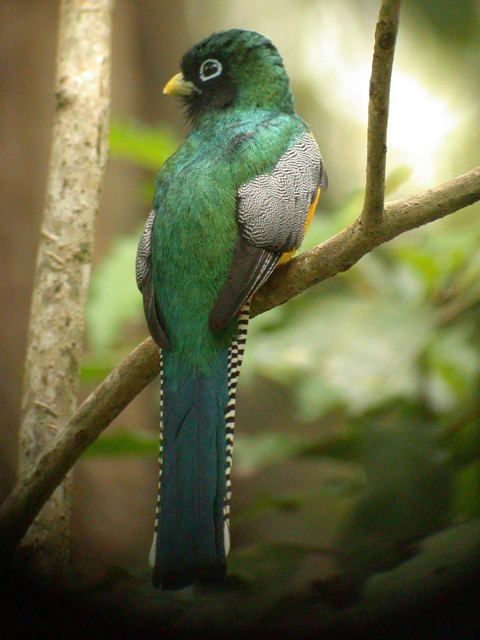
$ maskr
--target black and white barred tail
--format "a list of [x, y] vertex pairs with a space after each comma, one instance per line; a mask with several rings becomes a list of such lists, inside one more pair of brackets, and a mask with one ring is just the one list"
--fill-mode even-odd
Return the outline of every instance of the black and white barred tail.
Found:
[[159, 349], [159, 355], [160, 369], [159, 373], [160, 391], [159, 427], [159, 476], [157, 494], [157, 499], [155, 515], [154, 530], [154, 534], [149, 556], [149, 565], [154, 568], [156, 554], [159, 519], [160, 512], [161, 490], [162, 467], [163, 453], [163, 353], [162, 349]]
[[[225, 556], [229, 554], [230, 546], [229, 520], [231, 497], [231, 476], [235, 421], [236, 390], [245, 348], [249, 316], [249, 305], [247, 302], [243, 307], [238, 318], [238, 331], [228, 350], [227, 375], [228, 395], [225, 412], [225, 495], [223, 509], [224, 526], [223, 531]], [[160, 349], [160, 430], [159, 455], [159, 477], [153, 541], [149, 557], [149, 564], [154, 568], [157, 558], [161, 501], [163, 455], [164, 407], [164, 360], [162, 350]]]
[[233, 453], [235, 422], [236, 396], [236, 391], [245, 348], [249, 319], [250, 315], [249, 308], [249, 302], [243, 306], [238, 319], [238, 332], [229, 349], [228, 358], [228, 399], [225, 411], [226, 437], [226, 465], [225, 474], [226, 490], [224, 508], [224, 534], [225, 554], [228, 555], [230, 548], [230, 535], [229, 518], [232, 494], [231, 487], [231, 476]]

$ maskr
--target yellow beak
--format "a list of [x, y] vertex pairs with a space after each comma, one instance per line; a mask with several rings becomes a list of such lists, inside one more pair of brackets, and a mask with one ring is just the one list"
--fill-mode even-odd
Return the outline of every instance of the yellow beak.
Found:
[[189, 95], [194, 92], [196, 88], [194, 84], [186, 80], [185, 79], [182, 73], [178, 73], [172, 77], [163, 88], [163, 93], [170, 96], [184, 96]]

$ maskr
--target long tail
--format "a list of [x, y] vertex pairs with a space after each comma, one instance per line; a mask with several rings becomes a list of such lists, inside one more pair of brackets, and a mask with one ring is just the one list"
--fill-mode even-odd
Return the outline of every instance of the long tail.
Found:
[[179, 589], [187, 586], [196, 580], [213, 581], [223, 577], [226, 570], [226, 559], [230, 546], [229, 521], [231, 490], [231, 474], [234, 430], [236, 388], [245, 345], [249, 313], [246, 306], [239, 317], [237, 336], [228, 349], [221, 353], [208, 377], [192, 370], [179, 380], [170, 380], [167, 374], [169, 351], [161, 352], [160, 476], [154, 539], [150, 556], [154, 585], [163, 589]]

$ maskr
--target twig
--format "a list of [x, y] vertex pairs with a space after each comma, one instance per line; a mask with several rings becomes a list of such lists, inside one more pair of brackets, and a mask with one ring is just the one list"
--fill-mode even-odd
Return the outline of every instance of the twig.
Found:
[[426, 190], [412, 197], [387, 203], [382, 222], [371, 234], [364, 234], [361, 219], [357, 218], [353, 223], [322, 244], [298, 256], [276, 270], [263, 288], [258, 291], [251, 307], [252, 314], [256, 315], [283, 303], [321, 281], [348, 269], [362, 257], [376, 247], [407, 231], [441, 218], [480, 200], [480, 165], [469, 172], [435, 187]]
[[[19, 449], [19, 471], [21, 476], [35, 469], [39, 457], [65, 422], [76, 410], [79, 379], [79, 368], [84, 330], [84, 310], [87, 296], [99, 190], [107, 155], [108, 110], [109, 106], [111, 19], [113, 0], [89, 0], [96, 11], [85, 11], [85, 2], [81, 0], [62, 0], [60, 13], [56, 81], [56, 106], [45, 207], [38, 252], [26, 358]], [[66, 482], [59, 487], [43, 510], [25, 542], [36, 565], [43, 574], [61, 572], [67, 563], [69, 555], [69, 521], [70, 485]]]
[[383, 0], [380, 10], [375, 35], [375, 41], [370, 82], [369, 97], [367, 142], [367, 157], [365, 199], [361, 218], [366, 232], [381, 222], [384, 206], [385, 173], [387, 145], [386, 146], [389, 105], [390, 84], [399, 18], [401, 0]]
[[[5, 554], [17, 545], [43, 504], [63, 477], [82, 453], [124, 408], [158, 373], [158, 349], [149, 337], [143, 342], [115, 369], [83, 404], [47, 449], [41, 453], [35, 466], [23, 476], [0, 509], [0, 532], [1, 548]], [[466, 174], [409, 198], [387, 203], [384, 219], [374, 235], [363, 235], [359, 219], [329, 240], [296, 258], [278, 270], [257, 294], [252, 305], [252, 314], [257, 315], [284, 302], [319, 282], [349, 268], [375, 247], [407, 231], [443, 217], [480, 200], [480, 166]]]

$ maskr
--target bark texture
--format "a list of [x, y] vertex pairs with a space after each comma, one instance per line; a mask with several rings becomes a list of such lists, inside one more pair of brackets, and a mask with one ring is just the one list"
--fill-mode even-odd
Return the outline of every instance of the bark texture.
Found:
[[[90, 276], [95, 218], [98, 207], [99, 191], [107, 156], [107, 142], [110, 82], [110, 56], [112, 0], [62, 0], [60, 14], [55, 97], [56, 109], [46, 193], [46, 200], [37, 259], [25, 366], [19, 446], [19, 476], [31, 472], [39, 457], [76, 409], [79, 375], [79, 366], [84, 334], [84, 312]], [[69, 557], [70, 480], [66, 479], [54, 492], [49, 502], [45, 505], [24, 541], [25, 550], [42, 574], [62, 572]]]
[[401, 0], [383, 0], [380, 10], [375, 35], [375, 41], [369, 91], [368, 125], [367, 136], [367, 157], [365, 199], [362, 214], [363, 223], [367, 227], [377, 224], [381, 221], [384, 207], [385, 174], [387, 146], [387, 132], [389, 109], [390, 86], [396, 40], [398, 29]]

